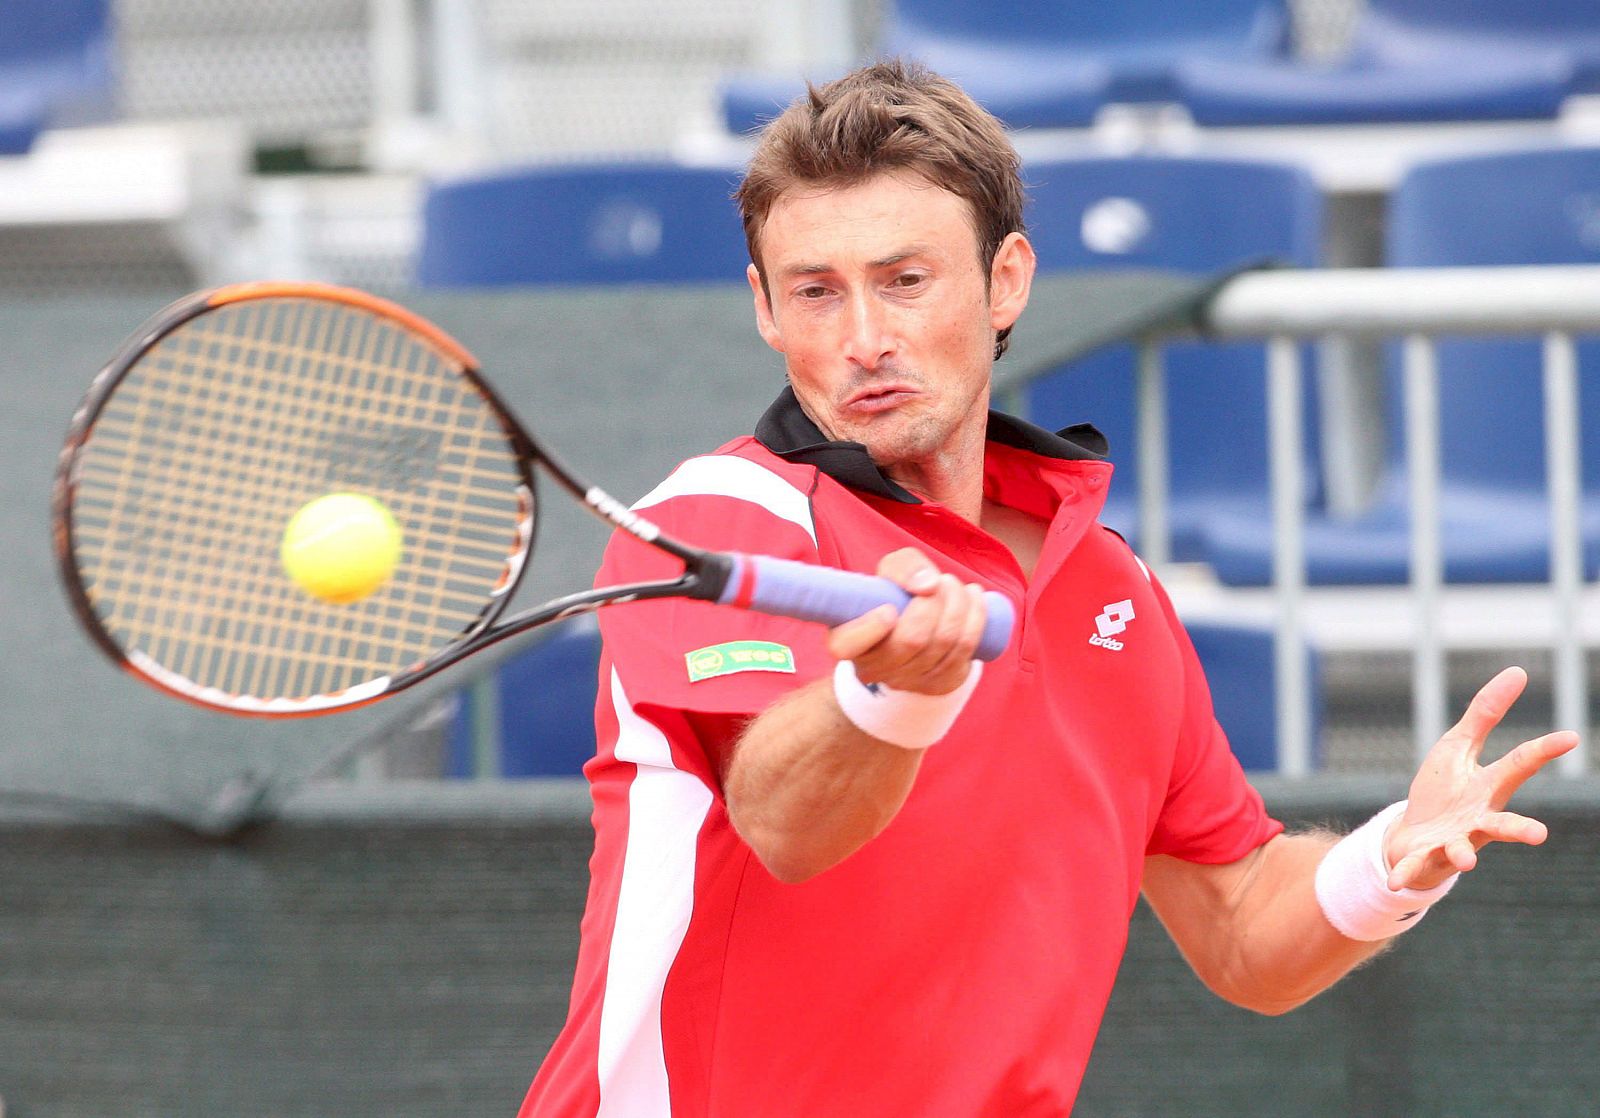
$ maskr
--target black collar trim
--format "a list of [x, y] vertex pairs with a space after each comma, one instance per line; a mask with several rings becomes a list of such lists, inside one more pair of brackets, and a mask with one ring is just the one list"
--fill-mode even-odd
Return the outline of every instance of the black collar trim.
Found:
[[[860, 491], [904, 503], [917, 504], [921, 500], [883, 474], [860, 442], [828, 440], [800, 405], [791, 387], [786, 386], [757, 424], [754, 437], [771, 452], [791, 462], [812, 466], [838, 481]], [[987, 440], [1052, 459], [1103, 461], [1109, 450], [1104, 436], [1090, 424], [1078, 424], [1054, 433], [1002, 413], [989, 412]]]

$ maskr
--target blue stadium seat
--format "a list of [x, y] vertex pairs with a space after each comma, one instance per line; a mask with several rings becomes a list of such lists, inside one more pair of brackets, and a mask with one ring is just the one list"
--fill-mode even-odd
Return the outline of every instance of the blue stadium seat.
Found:
[[108, 0], [7, 0], [0, 21], [0, 155], [26, 153], [39, 132], [76, 105], [92, 105], [107, 96], [111, 83]]
[[749, 261], [742, 229], [731, 195], [738, 182], [738, 171], [649, 163], [516, 167], [431, 185], [425, 201], [418, 278], [427, 287], [463, 287], [524, 284], [613, 284], [643, 282], [738, 281]]
[[[1057, 0], [901, 0], [887, 5], [882, 36], [874, 53], [910, 57], [959, 82], [974, 98], [1012, 127], [1075, 127], [1089, 124], [1105, 103], [1173, 100], [1172, 68], [1178, 59], [1194, 55], [1230, 62], [1274, 57], [1287, 49], [1287, 18], [1283, 0], [1208, 0], [1204, 3], [1172, 3], [1167, 0], [1123, 0], [1115, 4], [1062, 3]], [[733, 133], [750, 132], [775, 115], [804, 88], [794, 77], [736, 77], [723, 83], [722, 104], [725, 126]]]
[[[1247, 772], [1271, 772], [1281, 768], [1277, 734], [1275, 635], [1270, 627], [1237, 623], [1199, 622], [1185, 624], [1210, 686], [1215, 716], [1227, 735], [1234, 754]], [[1307, 677], [1310, 683], [1311, 768], [1321, 768], [1320, 728], [1323, 723], [1324, 703], [1320, 656], [1311, 648], [1306, 649]]]
[[[499, 775], [509, 778], [577, 775], [596, 750], [594, 719], [601, 637], [595, 616], [590, 613], [550, 627], [534, 644], [500, 664], [486, 682], [495, 690], [495, 701], [488, 705], [493, 715], [469, 701], [459, 703], [446, 743], [445, 775], [452, 777], [476, 776], [478, 743], [486, 738], [497, 747]], [[479, 718], [492, 717], [491, 725], [478, 725]]]
[[1177, 70], [1180, 97], [1199, 123], [1213, 125], [1431, 121], [1553, 117], [1568, 94], [1600, 89], [1600, 7], [1591, 0], [1368, 0], [1347, 56], [1332, 66], [1262, 59], [1229, 66], [1201, 57], [1186, 59]]
[[[1550, 572], [1540, 343], [1536, 340], [1444, 339], [1437, 344], [1441, 423], [1441, 527], [1445, 579], [1460, 583], [1544, 581]], [[1416, 166], [1394, 194], [1390, 222], [1389, 262], [1399, 266], [1506, 265], [1600, 263], [1600, 148], [1523, 151], [1439, 161]], [[1353, 519], [1316, 516], [1306, 525], [1307, 575], [1319, 584], [1398, 584], [1409, 577], [1410, 530], [1398, 360], [1390, 354], [1388, 452], [1385, 473], [1371, 508]], [[1201, 552], [1226, 583], [1259, 586], [1270, 581], [1272, 533], [1270, 521], [1222, 516], [1206, 526]], [[1594, 424], [1600, 413], [1600, 341], [1579, 343], [1581, 416], [1588, 427], [1582, 462], [1585, 577], [1600, 573], [1600, 444]]]
[[[1166, 269], [1205, 275], [1268, 259], [1309, 266], [1318, 260], [1322, 218], [1322, 199], [1312, 180], [1297, 168], [1279, 164], [1207, 159], [1138, 157], [1058, 161], [1024, 168], [1031, 196], [1028, 225], [1043, 270]], [[1268, 502], [1264, 347], [1256, 343], [1205, 345], [1185, 343], [1166, 347], [1170, 520], [1174, 558], [1192, 558], [1201, 524], [1225, 509], [1265, 515]], [[1053, 428], [1087, 420], [1107, 434], [1116, 468], [1104, 521], [1132, 540], [1136, 522], [1137, 476], [1134, 358], [1131, 345], [1094, 353], [1034, 382], [1026, 394], [1030, 419]], [[1321, 500], [1313, 398], [1307, 390], [1307, 502]]]

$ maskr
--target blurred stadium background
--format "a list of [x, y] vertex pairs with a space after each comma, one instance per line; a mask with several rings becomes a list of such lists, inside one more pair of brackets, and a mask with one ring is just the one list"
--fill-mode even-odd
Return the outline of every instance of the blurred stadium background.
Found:
[[[796, 87], [885, 49], [906, 49], [960, 78], [1012, 124], [1034, 196], [1030, 220], [1050, 275], [998, 376], [1007, 404], [1050, 426], [1095, 420], [1123, 447], [1113, 520], [1159, 563], [1213, 675], [1221, 717], [1274, 808], [1295, 821], [1350, 821], [1400, 793], [1421, 740], [1505, 662], [1523, 663], [1534, 682], [1491, 753], [1560, 721], [1594, 727], [1600, 634], [1600, 10], [1589, 0], [1133, 0], [1117, 5], [980, 0], [0, 0], [0, 337], [6, 340], [0, 511], [16, 564], [1, 586], [8, 656], [0, 697], [0, 1115], [509, 1113], [562, 1018], [585, 881], [587, 802], [576, 770], [592, 744], [593, 628], [580, 623], [370, 711], [287, 726], [244, 723], [177, 707], [112, 674], [74, 629], [51, 570], [45, 501], [55, 451], [75, 399], [117, 342], [165, 300], [197, 287], [260, 277], [328, 279], [397, 295], [463, 339], [542, 435], [620, 497], [641, 495], [679, 459], [748, 429], [782, 375], [751, 327], [729, 190], [750, 141], [743, 129]], [[1256, 1022], [1208, 1000], [1143, 911], [1080, 1110], [1083, 1114], [1590, 1114], [1600, 1091], [1595, 785], [1584, 757], [1529, 789], [1557, 833], [1546, 851], [1497, 857], [1420, 935], [1287, 1022]], [[579, 512], [550, 508], [526, 602], [586, 583], [603, 542]], [[1434, 570], [1413, 551], [1412, 509], [1434, 493], [1441, 513]], [[1303, 533], [1304, 572], [1273, 570], [1283, 497]], [[1422, 273], [1397, 296], [1372, 282], [1399, 271], [1465, 267], [1464, 278]], [[1436, 395], [1439, 431], [1416, 425]]]

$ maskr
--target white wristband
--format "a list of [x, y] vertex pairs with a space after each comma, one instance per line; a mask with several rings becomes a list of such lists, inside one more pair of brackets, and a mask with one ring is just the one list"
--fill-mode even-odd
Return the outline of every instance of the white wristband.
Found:
[[1389, 871], [1384, 850], [1384, 840], [1390, 823], [1405, 811], [1407, 800], [1389, 806], [1330, 848], [1315, 873], [1315, 891], [1323, 912], [1335, 929], [1348, 938], [1363, 941], [1377, 941], [1397, 935], [1418, 923], [1431, 905], [1446, 895], [1460, 876], [1456, 873], [1435, 888], [1390, 890], [1387, 883]]
[[834, 673], [834, 692], [842, 712], [858, 729], [879, 740], [909, 749], [922, 749], [931, 746], [948, 732], [976, 687], [982, 673], [982, 664], [974, 660], [966, 681], [950, 693], [935, 695], [894, 689], [882, 684], [865, 685], [857, 678], [852, 661], [840, 660]]

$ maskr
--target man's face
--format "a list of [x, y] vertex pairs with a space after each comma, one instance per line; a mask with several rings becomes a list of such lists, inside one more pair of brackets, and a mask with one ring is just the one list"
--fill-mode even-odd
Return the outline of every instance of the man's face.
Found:
[[993, 269], [1000, 286], [992, 300], [967, 201], [912, 175], [882, 174], [852, 187], [828, 190], [799, 187], [782, 196], [767, 215], [759, 240], [768, 283], [765, 292], [753, 265], [749, 272], [761, 336], [785, 357], [790, 382], [806, 411], [829, 438], [862, 442], [880, 466], [890, 471], [945, 455], [974, 429], [983, 430], [996, 331], [1014, 321], [1027, 297], [1024, 280], [1020, 300], [1015, 295], [1016, 255], [1024, 253], [1030, 279], [1033, 255], [1018, 235], [1007, 239]]

